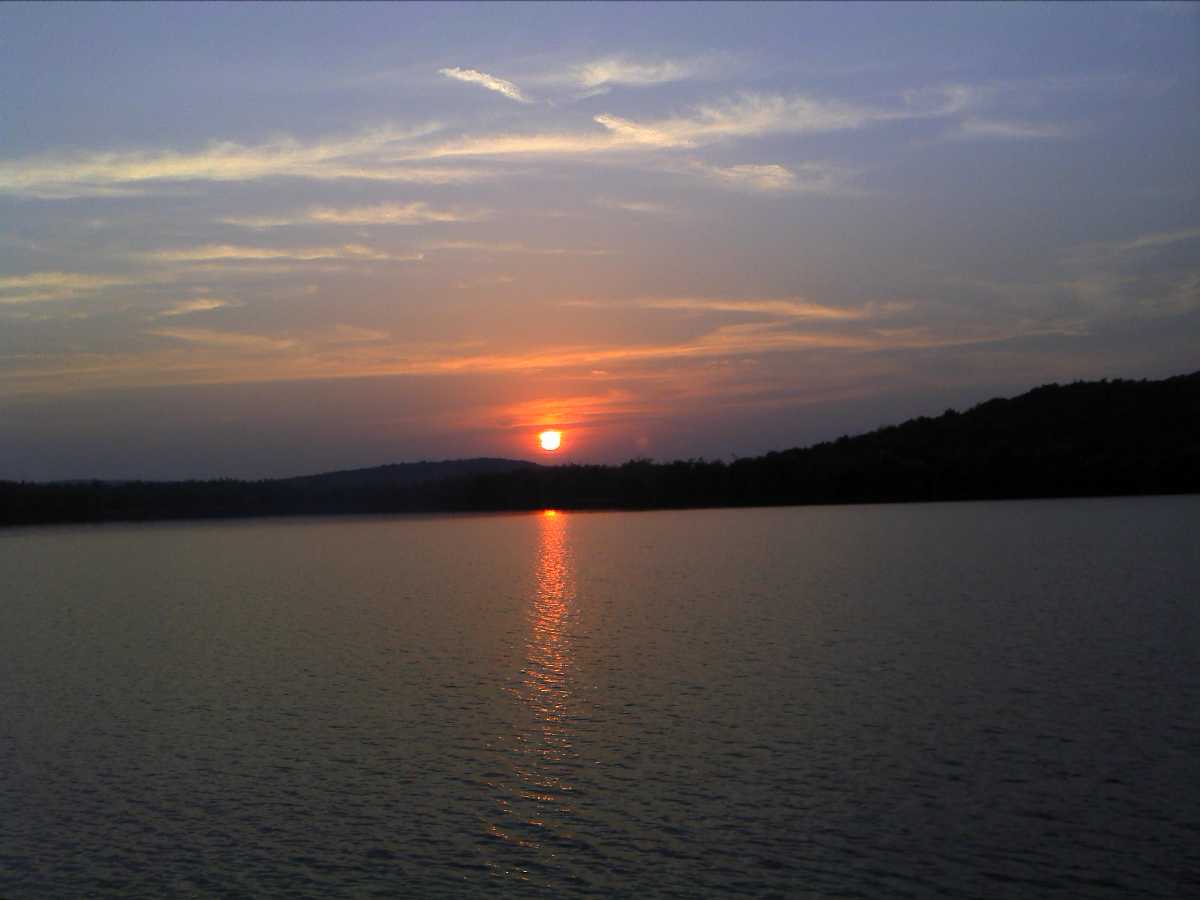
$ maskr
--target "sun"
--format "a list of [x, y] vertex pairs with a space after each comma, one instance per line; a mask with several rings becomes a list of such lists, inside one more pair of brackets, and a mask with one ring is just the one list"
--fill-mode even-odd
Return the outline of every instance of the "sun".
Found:
[[558, 450], [561, 444], [562, 436], [562, 432], [555, 430], [548, 430], [540, 433], [538, 436], [540, 447], [547, 452], [552, 452]]

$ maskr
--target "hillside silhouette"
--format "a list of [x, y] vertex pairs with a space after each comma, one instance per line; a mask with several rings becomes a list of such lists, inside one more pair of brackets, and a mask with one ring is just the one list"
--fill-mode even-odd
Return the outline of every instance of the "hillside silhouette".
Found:
[[589, 509], [930, 501], [1200, 492], [1200, 376], [1199, 372], [1158, 381], [1111, 380], [1042, 386], [1012, 399], [992, 399], [961, 413], [951, 410], [860, 435], [730, 462], [697, 459], [662, 463], [636, 459], [618, 466], [590, 465], [543, 466], [520, 460], [484, 459], [412, 463], [263, 481], [104, 482], [0, 483], [0, 524], [51, 522], [432, 511], [492, 511], [548, 508]]

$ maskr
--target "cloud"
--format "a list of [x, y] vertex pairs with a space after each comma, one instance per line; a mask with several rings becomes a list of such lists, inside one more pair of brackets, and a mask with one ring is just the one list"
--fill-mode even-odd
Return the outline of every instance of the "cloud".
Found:
[[630, 142], [661, 147], [689, 147], [732, 138], [755, 137], [775, 133], [815, 133], [854, 129], [878, 122], [924, 115], [909, 109], [884, 110], [799, 96], [791, 97], [747, 93], [723, 102], [698, 106], [688, 115], [640, 123], [606, 114], [596, 116], [595, 121]]
[[665, 298], [638, 300], [635, 305], [647, 308], [765, 314], [774, 317], [791, 319], [856, 320], [867, 318], [872, 312], [868, 309], [861, 309], [832, 307], [800, 299], [752, 299], [748, 300], [693, 298]]
[[1146, 233], [1126, 240], [1086, 243], [1074, 247], [1061, 262], [1069, 275], [1055, 286], [1076, 300], [1070, 313], [1085, 324], [1109, 318], [1172, 316], [1200, 308], [1200, 262], [1192, 248], [1174, 249], [1179, 245], [1200, 240], [1200, 228], [1186, 228], [1170, 231]]
[[250, 146], [227, 141], [212, 142], [202, 150], [192, 152], [160, 151], [98, 152], [71, 154], [46, 154], [0, 162], [0, 193], [41, 198], [102, 197], [138, 194], [163, 183], [199, 182], [239, 182], [284, 177], [324, 180], [352, 179], [435, 184], [471, 182], [494, 174], [479, 170], [398, 165], [412, 148], [412, 142], [436, 132], [441, 126], [433, 124], [410, 129], [382, 128], [353, 135], [304, 142], [288, 138]]
[[455, 67], [439, 69], [439, 73], [449, 78], [465, 82], [477, 84], [487, 89], [501, 94], [515, 101], [522, 103], [532, 103], [530, 99], [526, 97], [516, 85], [511, 82], [474, 69], [466, 69]]
[[902, 95], [905, 106], [915, 117], [934, 117], [955, 115], [979, 106], [985, 99], [996, 91], [996, 86], [985, 87], [961, 84], [950, 84], [906, 90]]
[[337, 344], [356, 343], [367, 343], [387, 340], [390, 336], [389, 332], [381, 330], [365, 328], [341, 324], [336, 324], [331, 332], [325, 336], [325, 342]]
[[202, 297], [188, 300], [178, 301], [169, 308], [158, 313], [158, 317], [174, 317], [241, 305], [237, 303], [222, 299]]
[[619, 210], [641, 214], [651, 214], [655, 215], [666, 214], [671, 211], [662, 204], [645, 201], [627, 201], [604, 198], [598, 198], [595, 202], [597, 206], [608, 209]]
[[835, 194], [850, 192], [847, 183], [851, 174], [849, 170], [833, 164], [822, 162], [807, 162], [793, 165], [789, 168], [779, 164], [740, 164], [729, 166], [710, 165], [693, 159], [681, 170], [698, 174], [727, 188], [773, 193], [789, 192]]
[[[346, 325], [298, 336], [274, 336], [193, 328], [156, 328], [144, 333], [185, 346], [118, 354], [86, 353], [31, 357], [24, 368], [9, 368], [0, 384], [0, 395], [58, 392], [148, 384], [227, 384], [282, 380], [334, 379], [398, 375], [418, 376], [532, 374], [548, 369], [587, 375], [600, 369], [610, 377], [665, 377], [689, 363], [750, 365], [760, 354], [784, 354], [815, 350], [869, 352], [962, 346], [1003, 341], [1015, 337], [1064, 332], [982, 322], [952, 334], [924, 325], [881, 329], [866, 321], [811, 321], [801, 321], [820, 309], [796, 300], [796, 315], [780, 315], [781, 308], [769, 307], [770, 320], [722, 325], [689, 338], [645, 343], [594, 343], [558, 344], [543, 349], [511, 348], [490, 352], [478, 342], [398, 342], [381, 332]], [[758, 303], [729, 301], [743, 311], [752, 310]]]
[[601, 114], [594, 117], [594, 121], [609, 130], [615, 139], [614, 143], [658, 147], [673, 147], [686, 145], [687, 141], [656, 125], [644, 125], [609, 114]]
[[149, 330], [145, 333], [155, 336], [168, 338], [202, 346], [229, 350], [257, 352], [263, 351], [276, 352], [290, 349], [296, 346], [297, 342], [291, 339], [272, 338], [253, 334], [217, 331], [206, 329], [173, 328]]
[[416, 261], [422, 259], [422, 254], [397, 256], [358, 244], [347, 244], [330, 247], [265, 248], [224, 244], [210, 244], [188, 248], [154, 251], [144, 255], [156, 261], [179, 262], [197, 262], [221, 260], [285, 260], [308, 261], [336, 259], [370, 261]]
[[311, 209], [308, 213], [308, 219], [314, 222], [328, 224], [408, 224], [474, 222], [487, 218], [490, 212], [482, 210], [466, 212], [433, 209], [421, 201], [407, 204], [385, 204], [341, 209], [324, 207]]
[[[425, 184], [467, 183], [497, 176], [489, 169], [428, 165], [437, 160], [459, 157], [583, 155], [619, 151], [701, 147], [715, 142], [786, 133], [820, 133], [858, 129], [885, 122], [943, 117], [963, 117], [955, 137], [1006, 139], [1067, 137], [1079, 131], [1071, 125], [1033, 123], [981, 114], [981, 110], [997, 98], [1021, 91], [1023, 96], [1055, 89], [1078, 90], [1078, 86], [992, 84], [983, 86], [947, 85], [905, 92], [897, 104], [873, 106], [806, 96], [746, 92], [725, 100], [696, 106], [683, 115], [640, 121], [605, 112], [593, 118], [602, 131], [472, 135], [432, 144], [428, 139], [443, 129], [437, 121], [409, 128], [388, 127], [306, 141], [286, 137], [253, 145], [217, 140], [196, 151], [152, 150], [45, 154], [0, 161], [0, 193], [47, 199], [128, 196], [163, 190], [165, 185], [192, 182], [238, 182], [287, 177], [321, 181], [354, 180]], [[697, 63], [670, 62], [640, 63], [609, 57], [577, 68], [575, 76], [593, 85], [658, 83], [696, 71]], [[528, 103], [515, 85], [473, 69], [442, 69], [446, 76], [475, 83]]]
[[1173, 245], [1200, 240], [1200, 227], [1189, 227], [1175, 230], [1144, 233], [1128, 239], [1086, 242], [1075, 246], [1063, 258], [1064, 265], [1076, 270], [1092, 269], [1105, 265], [1122, 265], [1137, 264], [1139, 260], [1149, 255], [1154, 255]]
[[17, 276], [0, 276], [0, 304], [6, 305], [61, 300], [95, 292], [111, 286], [132, 284], [140, 279], [128, 276], [97, 275], [56, 271], [43, 271]]
[[855, 332], [801, 332], [781, 322], [757, 322], [722, 326], [695, 338], [672, 343], [621, 346], [585, 345], [525, 353], [485, 354], [409, 361], [409, 371], [414, 374], [535, 371], [544, 369], [593, 368], [597, 366], [710, 358], [815, 349], [866, 350], [917, 349], [987, 343], [1010, 339], [1026, 332], [998, 327], [985, 327], [969, 333], [951, 336], [941, 335], [923, 327], [882, 331], [867, 330]]
[[21, 196], [41, 200], [65, 200], [85, 198], [126, 198], [146, 196], [149, 192], [145, 188], [58, 181], [39, 181], [36, 173], [29, 173], [34, 177], [22, 179], [5, 178], [4, 164], [0, 162], [0, 193]]
[[317, 224], [368, 225], [411, 225], [433, 223], [477, 222], [486, 219], [490, 214], [489, 210], [460, 211], [435, 209], [423, 202], [414, 202], [406, 204], [383, 204], [345, 208], [323, 207], [313, 207], [301, 212], [281, 216], [243, 217], [232, 217], [221, 220], [228, 224], [260, 229], [285, 226]]
[[463, 138], [428, 148], [413, 150], [412, 160], [463, 157], [480, 157], [521, 155], [538, 156], [585, 155], [640, 146], [636, 142], [625, 140], [610, 132], [572, 133], [497, 134]]
[[856, 321], [886, 315], [908, 307], [907, 303], [871, 304], [856, 308], [835, 307], [819, 304], [799, 298], [775, 299], [682, 298], [645, 298], [621, 302], [594, 301], [588, 300], [565, 301], [562, 305], [572, 307], [609, 308], [616, 306], [649, 309], [677, 310], [699, 312], [727, 312], [763, 315], [780, 320], [795, 320]]
[[649, 399], [642, 393], [616, 387], [601, 393], [577, 394], [539, 398], [506, 404], [487, 411], [486, 415], [500, 427], [506, 429], [522, 429], [544, 427], [549, 424], [565, 427], [595, 426], [603, 422], [613, 424], [663, 411], [662, 404]]
[[512, 284], [516, 282], [516, 277], [512, 275], [503, 273], [494, 275], [486, 276], [471, 280], [460, 280], [454, 283], [454, 287], [458, 289], [487, 288], [490, 287], [499, 287]]
[[[1133, 319], [1161, 319], [1192, 313], [1200, 308], [1200, 262], [1190, 248], [1181, 245], [1200, 240], [1200, 228], [1186, 228], [1169, 231], [1146, 233], [1122, 240], [1094, 241], [1072, 246], [1062, 253], [1044, 279], [994, 281], [980, 278], [955, 278], [947, 283], [959, 293], [982, 292], [987, 296], [986, 306], [975, 306], [1034, 327], [1056, 329], [1061, 333], [1087, 334]], [[944, 319], [955, 313], [944, 307], [938, 314]], [[956, 303], [954, 309], [968, 309], [975, 305]]]
[[384, 161], [370, 163], [322, 166], [306, 173], [298, 172], [281, 173], [294, 177], [306, 177], [315, 180], [359, 180], [430, 185], [465, 184], [493, 178], [498, 174], [494, 171], [476, 168], [467, 169], [442, 167], [438, 168], [391, 165]]
[[723, 167], [694, 163], [692, 168], [698, 172], [727, 186], [748, 188], [753, 190], [770, 192], [793, 191], [797, 185], [795, 173], [780, 164], [745, 164]]
[[691, 77], [699, 67], [697, 62], [660, 61], [656, 62], [636, 62], [620, 57], [609, 57], [596, 60], [574, 67], [571, 72], [572, 79], [585, 88], [594, 89], [612, 85], [645, 86], [679, 81]]
[[1063, 124], [1051, 123], [1040, 123], [973, 117], [965, 118], [959, 125], [958, 136], [966, 138], [973, 138], [1023, 140], [1058, 139], [1072, 137], [1078, 134], [1078, 129]]
[[540, 255], [576, 255], [593, 256], [606, 255], [608, 251], [601, 249], [575, 248], [533, 247], [517, 242], [461, 241], [435, 241], [423, 245], [427, 250], [454, 251], [476, 251], [490, 253], [510, 253]]
[[725, 102], [698, 106], [689, 115], [641, 122], [606, 113], [593, 116], [593, 121], [604, 128], [604, 132], [571, 132], [520, 134], [497, 134], [469, 137], [411, 151], [410, 161], [466, 156], [523, 156], [584, 155], [618, 151], [691, 148], [731, 139], [758, 137], [776, 133], [815, 133], [859, 128], [879, 122], [946, 114], [943, 108], [925, 104], [918, 108], [908, 104], [890, 111], [804, 97], [787, 97], [746, 93]]
[[441, 357], [424, 360], [410, 360], [409, 365], [414, 372], [428, 374], [479, 372], [493, 373], [583, 367], [592, 368], [599, 364], [611, 365], [631, 362], [664, 361], [681, 358], [719, 356], [737, 353], [755, 353], [785, 348], [795, 349], [814, 346], [859, 347], [869, 346], [872, 342], [856, 336], [830, 335], [785, 334], [773, 331], [773, 326], [755, 325], [748, 326], [723, 326], [693, 340], [662, 344], [613, 346], [597, 345], [569, 346], [543, 351]]
[[82, 290], [92, 290], [115, 284], [127, 283], [125, 279], [120, 277], [53, 271], [45, 271], [16, 276], [0, 276], [0, 290], [39, 288]]
[[1118, 244], [1116, 248], [1123, 251], [1133, 251], [1166, 246], [1176, 243], [1200, 239], [1200, 228], [1191, 228], [1168, 232], [1162, 232], [1143, 235], [1129, 241]]

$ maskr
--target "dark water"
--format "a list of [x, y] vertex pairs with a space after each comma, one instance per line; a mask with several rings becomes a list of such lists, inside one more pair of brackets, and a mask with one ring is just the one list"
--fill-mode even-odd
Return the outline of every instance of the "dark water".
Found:
[[247, 522], [0, 530], [0, 897], [130, 895], [266, 896], [533, 895], [872, 897], [1177, 897], [1196, 889], [1200, 878], [1200, 497], [718, 511]]

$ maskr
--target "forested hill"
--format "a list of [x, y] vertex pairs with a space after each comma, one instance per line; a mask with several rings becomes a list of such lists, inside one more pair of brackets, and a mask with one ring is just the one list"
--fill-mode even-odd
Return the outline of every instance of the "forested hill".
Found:
[[724, 463], [692, 460], [661, 464], [635, 460], [618, 467], [589, 466], [554, 468], [475, 480], [465, 506], [476, 508], [515, 508], [662, 507], [958, 500], [1200, 492], [1200, 376], [1199, 372], [1158, 381], [1119, 380], [1043, 386], [1012, 399], [992, 399], [963, 413], [950, 410], [935, 418], [923, 417], [854, 437]]
[[472, 459], [391, 464], [368, 468], [338, 471], [275, 480], [281, 486], [310, 491], [335, 491], [365, 487], [374, 489], [410, 486], [422, 483], [483, 474], [505, 473], [520, 469], [537, 468], [537, 464], [526, 461], [495, 458], [474, 458]]
[[814, 503], [879, 502], [1200, 492], [1200, 376], [1199, 372], [1158, 381], [1105, 381], [1043, 386], [1015, 398], [990, 400], [962, 413], [950, 410], [858, 436], [731, 462], [695, 460], [664, 463], [636, 460], [617, 466], [542, 466], [515, 460], [475, 460], [405, 464], [270, 481], [88, 482], [37, 484], [0, 481], [0, 523], [450, 510], [454, 511], [557, 508], [641, 508]]

